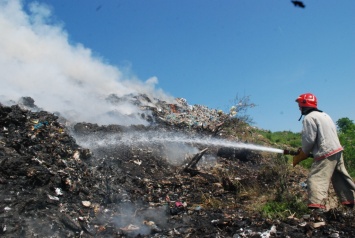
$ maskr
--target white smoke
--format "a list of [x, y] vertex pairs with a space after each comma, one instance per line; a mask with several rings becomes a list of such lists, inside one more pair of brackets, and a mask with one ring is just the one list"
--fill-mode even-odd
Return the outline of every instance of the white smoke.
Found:
[[[61, 25], [52, 23], [50, 8], [38, 3], [31, 3], [28, 7], [28, 12], [25, 11], [21, 0], [0, 0], [0, 101], [5, 104], [10, 100], [17, 102], [20, 97], [30, 97], [34, 99], [37, 106], [51, 112], [59, 112], [65, 117], [70, 120], [90, 122], [101, 124], [119, 124], [126, 125], [143, 122], [137, 115], [139, 110], [136, 106], [128, 102], [113, 105], [104, 100], [108, 95], [113, 94], [119, 97], [130, 94], [146, 94], [150, 99], [157, 98], [167, 101], [172, 101], [171, 97], [155, 87], [158, 82], [157, 78], [153, 77], [143, 82], [131, 76], [126, 76], [116, 67], [103, 62], [104, 60], [94, 56], [91, 50], [79, 43], [75, 44], [69, 43], [68, 34]], [[130, 115], [129, 119], [125, 115]]]

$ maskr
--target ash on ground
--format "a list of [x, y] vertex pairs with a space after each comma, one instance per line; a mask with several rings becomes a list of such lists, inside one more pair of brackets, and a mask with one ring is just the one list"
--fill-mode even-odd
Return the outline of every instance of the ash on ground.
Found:
[[[353, 217], [336, 214], [326, 225], [316, 228], [309, 226], [309, 222], [303, 217], [289, 216], [286, 220], [271, 219], [263, 216], [255, 208], [261, 199], [248, 192], [253, 188], [266, 191], [273, 191], [278, 184], [279, 178], [277, 173], [271, 171], [272, 162], [276, 155], [267, 155], [250, 151], [239, 151], [229, 148], [223, 148], [186, 141], [186, 138], [223, 138], [223, 126], [230, 115], [201, 106], [190, 106], [180, 98], [176, 104], [166, 104], [162, 102], [154, 107], [144, 108], [153, 112], [145, 117], [151, 122], [150, 126], [130, 126], [110, 125], [102, 126], [85, 122], [67, 125], [64, 119], [54, 114], [38, 109], [31, 98], [24, 98], [21, 103], [11, 106], [0, 105], [0, 237], [234, 237], [355, 237]], [[307, 178], [305, 173], [296, 173], [287, 178], [288, 187], [304, 194], [304, 188], [298, 185]], [[184, 135], [183, 139], [167, 140], [175, 135]]]

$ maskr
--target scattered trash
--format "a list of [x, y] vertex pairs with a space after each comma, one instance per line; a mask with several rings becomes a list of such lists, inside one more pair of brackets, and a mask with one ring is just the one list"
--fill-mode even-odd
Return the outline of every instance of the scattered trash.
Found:
[[138, 160], [134, 160], [133, 162], [138, 165], [141, 165], [142, 163], [142, 161], [137, 159]]
[[59, 196], [63, 195], [62, 189], [60, 188], [55, 188], [55, 192], [57, 196]]
[[135, 231], [140, 229], [140, 227], [132, 224], [130, 224], [125, 227], [119, 228], [122, 230], [126, 232], [130, 232]]
[[271, 229], [260, 234], [260, 237], [265, 238], [269, 238], [273, 236], [275, 236], [277, 231], [276, 230], [276, 226], [274, 225], [270, 228]]
[[83, 206], [86, 207], [90, 207], [91, 206], [91, 202], [89, 201], [82, 201]]
[[327, 224], [323, 221], [321, 222], [316, 222], [311, 224], [313, 228], [318, 228], [326, 225]]
[[142, 223], [148, 226], [154, 231], [158, 232], [163, 231], [154, 223], [156, 222], [150, 221], [145, 221]]
[[8, 212], [7, 211], [13, 210], [9, 207], [5, 207], [4, 210], [4, 211]]
[[42, 127], [43, 126], [49, 125], [48, 124], [48, 122], [46, 121], [44, 122], [40, 122], [34, 125], [33, 127], [34, 129], [38, 129]]
[[330, 233], [329, 238], [336, 238], [340, 237], [340, 236], [338, 232], [335, 232], [331, 234]]
[[209, 148], [206, 148], [204, 149], [195, 155], [186, 166], [185, 166], [183, 171], [193, 173], [197, 171], [197, 164], [202, 157], [208, 149]]
[[[225, 157], [216, 155], [212, 164], [204, 163], [210, 153], [218, 153], [218, 148], [197, 148], [199, 152], [188, 161], [187, 172], [182, 170], [186, 164], [173, 165], [166, 160], [167, 155], [162, 153], [162, 145], [157, 143], [146, 145], [142, 143], [103, 145], [89, 149], [79, 140], [80, 136], [91, 138], [94, 142], [103, 135], [120, 135], [124, 132], [135, 131], [139, 134], [153, 128], [158, 133], [167, 131], [205, 134], [213, 137], [221, 124], [232, 115], [226, 114], [219, 110], [211, 110], [204, 106], [188, 105], [186, 100], [180, 99], [174, 104], [161, 101], [154, 105], [145, 97], [136, 96], [137, 104], [151, 112], [152, 128], [141, 126], [100, 125], [84, 122], [73, 125], [60, 116], [40, 110], [33, 112], [16, 105], [9, 107], [0, 104], [0, 184], [2, 198], [0, 204], [4, 215], [0, 219], [0, 236], [5, 238], [16, 237], [137, 237], [258, 237], [262, 236], [293, 237], [304, 237], [309, 220], [292, 218], [277, 222], [246, 211], [244, 204], [251, 205], [252, 200], [242, 192], [250, 185], [274, 186], [274, 176], [260, 177], [261, 157], [247, 157], [243, 160], [234, 160], [236, 151], [229, 151]], [[324, 225], [318, 228], [312, 228], [313, 237], [317, 237], [317, 229], [334, 237], [338, 234], [353, 237], [352, 231], [331, 232], [329, 226]], [[23, 105], [35, 107], [34, 102], [27, 97]], [[301, 186], [296, 185], [289, 187], [299, 191]], [[341, 217], [345, 220], [353, 222], [353, 218]], [[147, 100], [140, 105], [138, 100]], [[293, 181], [303, 181], [298, 178]]]
[[300, 185], [302, 189], [307, 189], [307, 184], [305, 182], [301, 182]]
[[55, 196], [52, 196], [48, 194], [48, 198], [51, 200], [59, 201], [59, 198]]
[[176, 203], [175, 201], [175, 206], [178, 207], [184, 207], [182, 203], [178, 201]]

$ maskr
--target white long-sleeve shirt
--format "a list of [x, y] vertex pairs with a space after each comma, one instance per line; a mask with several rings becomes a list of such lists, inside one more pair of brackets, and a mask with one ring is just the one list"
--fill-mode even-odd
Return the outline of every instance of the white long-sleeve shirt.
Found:
[[327, 113], [316, 111], [312, 111], [304, 117], [303, 123], [302, 136], [302, 149], [305, 154], [313, 153], [315, 160], [320, 160], [330, 156], [339, 152], [343, 150], [338, 137], [336, 127], [333, 121]]

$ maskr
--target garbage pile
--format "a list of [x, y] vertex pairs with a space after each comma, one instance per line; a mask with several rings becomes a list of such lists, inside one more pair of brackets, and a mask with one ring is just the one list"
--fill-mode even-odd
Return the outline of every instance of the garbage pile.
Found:
[[189, 105], [185, 99], [181, 98], [176, 98], [177, 104], [159, 104], [157, 110], [158, 118], [172, 125], [179, 125], [183, 127], [193, 128], [197, 129], [208, 130], [214, 133], [222, 125], [225, 120], [227, 120], [230, 115], [225, 114], [222, 110], [212, 109], [202, 105]]
[[[315, 237], [327, 237], [338, 233], [342, 237], [351, 237], [355, 235], [353, 225], [345, 226], [344, 222], [314, 230], [299, 225], [304, 221], [292, 218], [286, 222], [264, 218], [259, 214], [250, 212], [246, 207], [253, 206], [254, 199], [251, 195], [235, 196], [243, 192], [243, 188], [253, 185], [272, 186], [277, 178], [262, 179], [260, 171], [255, 169], [268, 161], [256, 154], [249, 154], [246, 160], [239, 160], [237, 156], [230, 159], [214, 155], [214, 161], [208, 161], [209, 148], [197, 147], [201, 153], [185, 157], [180, 164], [169, 163], [162, 144], [158, 143], [143, 143], [139, 140], [135, 143], [100, 143], [111, 136], [121, 137], [126, 133], [134, 132], [141, 136], [148, 131], [175, 133], [177, 123], [204, 128], [217, 126], [221, 119], [219, 112], [202, 107], [188, 108], [187, 104], [168, 105], [162, 102], [153, 114], [152, 125], [148, 127], [140, 126], [125, 127], [118, 125], [101, 126], [85, 122], [79, 123], [70, 128], [64, 126], [56, 115], [43, 111], [33, 112], [17, 105], [9, 107], [0, 105], [0, 237], [234, 237], [305, 237], [305, 234], [311, 234]], [[92, 141], [93, 148], [87, 148], [80, 145], [83, 138]], [[166, 123], [159, 127], [159, 118]], [[30, 107], [36, 106], [27, 98]]]
[[120, 97], [114, 94], [110, 94], [105, 100], [114, 105], [118, 105], [125, 102], [138, 106], [142, 112], [140, 116], [149, 122], [154, 123], [154, 122], [177, 127], [193, 129], [217, 133], [221, 126], [227, 121], [235, 117], [237, 114], [236, 108], [232, 106], [229, 113], [224, 113], [222, 110], [212, 109], [202, 105], [192, 105], [188, 104], [187, 100], [183, 98], [176, 98], [174, 103], [165, 101], [155, 98], [151, 100], [146, 94], [136, 94], [138, 95], [131, 94]]

